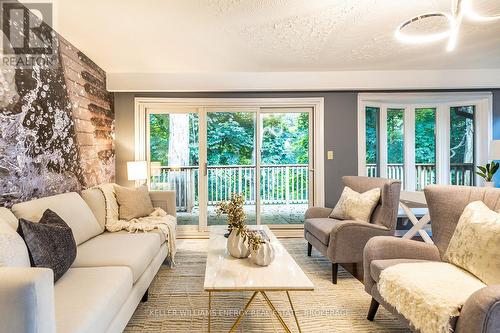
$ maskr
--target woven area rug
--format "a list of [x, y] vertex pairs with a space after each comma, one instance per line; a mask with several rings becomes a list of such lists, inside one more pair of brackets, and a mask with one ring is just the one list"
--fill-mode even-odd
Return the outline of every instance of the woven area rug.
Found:
[[[337, 286], [331, 283], [331, 264], [327, 259], [314, 250], [312, 257], [307, 257], [305, 240], [299, 239], [281, 239], [283, 244], [315, 285], [314, 292], [290, 292], [303, 332], [410, 332], [407, 328], [381, 306], [373, 323], [366, 319], [371, 297], [365, 292], [361, 283], [344, 270], [340, 268]], [[125, 332], [207, 332], [208, 293], [204, 292], [203, 288], [208, 240], [178, 240], [177, 265], [172, 269], [162, 267], [149, 289], [149, 301], [139, 305], [128, 325]], [[212, 332], [228, 332], [240, 311], [251, 295], [250, 291], [239, 293], [214, 293], [212, 299]], [[285, 332], [261, 296], [257, 296], [250, 306], [246, 315], [236, 332]], [[293, 332], [298, 332], [285, 292], [269, 292], [268, 296]]]

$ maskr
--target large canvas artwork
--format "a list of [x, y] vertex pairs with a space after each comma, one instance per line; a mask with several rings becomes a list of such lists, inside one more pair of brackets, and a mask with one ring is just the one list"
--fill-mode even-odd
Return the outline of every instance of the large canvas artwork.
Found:
[[46, 24], [41, 24], [40, 29], [42, 34], [52, 37], [53, 55], [56, 61], [51, 63], [35, 63], [31, 66], [21, 66], [3, 60], [13, 54], [19, 56], [14, 46], [9, 53], [9, 41], [17, 34], [23, 34], [22, 28], [16, 31], [15, 25], [11, 25], [8, 37], [4, 34], [2, 44], [2, 59], [0, 75], [0, 206], [10, 207], [14, 203], [59, 193], [79, 190], [101, 183], [114, 181], [114, 115], [112, 94], [106, 91], [105, 82], [105, 72], [90, 59], [54, 31]]

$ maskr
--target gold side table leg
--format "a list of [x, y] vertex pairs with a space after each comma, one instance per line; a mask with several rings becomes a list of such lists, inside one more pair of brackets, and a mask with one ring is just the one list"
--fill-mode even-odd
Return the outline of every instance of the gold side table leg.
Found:
[[260, 291], [269, 306], [272, 310], [275, 315], [280, 322], [282, 326], [285, 330], [287, 333], [291, 333], [290, 329], [288, 327], [276, 309], [264, 291]]
[[299, 323], [294, 307], [289, 293], [290, 292], [286, 291], [287, 296], [293, 313], [297, 327], [298, 327], [299, 333], [301, 333], [302, 332]]
[[230, 333], [235, 331], [239, 324], [246, 312], [250, 304], [258, 293], [259, 292], [255, 291], [245, 306], [243, 310], [239, 315], [237, 319], [229, 331]]
[[208, 308], [208, 333], [212, 332], [211, 331], [211, 291], [207, 292], [209, 293]]

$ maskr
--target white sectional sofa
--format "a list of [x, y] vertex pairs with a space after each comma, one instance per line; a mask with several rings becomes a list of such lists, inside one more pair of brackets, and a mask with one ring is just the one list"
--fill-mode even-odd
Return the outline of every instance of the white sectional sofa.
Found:
[[[50, 209], [62, 217], [72, 230], [77, 244], [77, 256], [71, 268], [54, 284], [52, 270], [44, 268], [30, 268], [28, 254], [22, 245], [15, 248], [15, 267], [0, 267], [0, 332], [30, 333], [101, 332], [122, 332], [142, 298], [146, 295], [150, 284], [167, 256], [168, 250], [163, 234], [158, 231], [146, 233], [110, 232], [105, 231], [104, 219], [105, 215], [105, 204], [103, 194], [98, 189], [89, 189], [80, 193], [66, 193], [14, 205], [11, 211], [5, 208], [0, 208], [0, 227], [16, 230], [18, 217], [37, 222], [45, 210]], [[175, 191], [156, 191], [149, 193], [154, 206], [162, 208], [170, 214], [175, 216]]]

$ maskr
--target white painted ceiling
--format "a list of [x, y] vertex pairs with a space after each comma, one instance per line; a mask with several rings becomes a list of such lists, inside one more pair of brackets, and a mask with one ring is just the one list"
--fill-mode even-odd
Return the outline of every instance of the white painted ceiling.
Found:
[[[55, 27], [58, 32], [84, 52], [109, 73], [289, 72], [399, 70], [426, 69], [500, 69], [500, 21], [485, 23], [475, 23], [465, 20], [461, 26], [457, 49], [449, 53], [445, 51], [446, 41], [423, 45], [409, 45], [401, 43], [394, 38], [395, 28], [403, 21], [419, 14], [435, 11], [450, 12], [452, 0], [144, 0], [55, 0]], [[500, 13], [500, 0], [475, 0], [475, 6], [483, 13]]]

